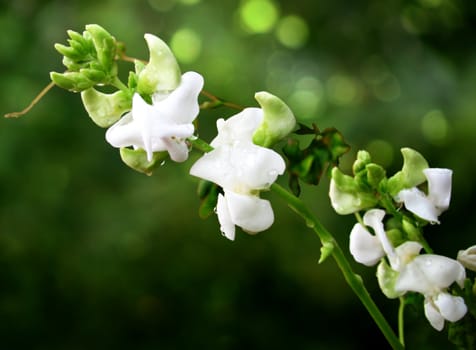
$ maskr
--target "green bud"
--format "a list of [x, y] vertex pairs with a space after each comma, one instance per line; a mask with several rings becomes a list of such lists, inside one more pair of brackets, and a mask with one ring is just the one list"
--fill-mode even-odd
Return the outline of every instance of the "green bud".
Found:
[[77, 50], [72, 47], [67, 46], [57, 43], [54, 46], [55, 49], [62, 55], [69, 58], [74, 60], [78, 60], [82, 58], [82, 56], [81, 54], [77, 52]]
[[402, 170], [396, 173], [395, 175], [388, 179], [387, 188], [388, 192], [393, 196], [394, 196], [403, 189], [414, 187], [426, 181], [426, 177], [424, 175], [423, 170], [429, 167], [429, 166], [426, 160], [421, 154], [414, 150], [409, 148], [402, 148], [401, 152], [403, 156], [403, 165]]
[[115, 123], [125, 112], [131, 109], [132, 103], [132, 98], [129, 93], [122, 91], [118, 91], [112, 94], [101, 93], [93, 88], [85, 90], [81, 93], [81, 97], [86, 110], [93, 121], [100, 127], [108, 127]]
[[385, 178], [386, 174], [385, 169], [379, 165], [378, 165], [374, 163], [370, 163], [365, 166], [367, 177], [368, 184], [372, 187], [372, 188], [377, 189], [381, 181]]
[[85, 26], [87, 32], [90, 33], [96, 52], [98, 61], [101, 64], [105, 71], [110, 71], [115, 64], [114, 60], [116, 52], [116, 42], [115, 38], [108, 33], [105, 29], [98, 25], [94, 24], [90, 24]]
[[147, 155], [144, 149], [138, 149], [134, 150], [129, 148], [120, 148], [120, 155], [123, 162], [131, 168], [137, 171], [145, 174], [150, 176], [156, 166], [161, 164], [168, 156], [168, 152], [154, 152], [152, 161], [147, 161]]
[[150, 56], [149, 63], [140, 72], [138, 78], [138, 84], [137, 89], [140, 94], [151, 95], [158, 91], [171, 91], [177, 88], [181, 80], [181, 72], [175, 57], [170, 49], [162, 40], [155, 36], [150, 34], [145, 34], [145, 39], [149, 48]]
[[265, 147], [270, 147], [285, 137], [291, 132], [292, 132], [296, 124], [296, 120], [290, 108], [279, 98], [267, 92], [263, 91], [255, 93], [255, 98], [260, 105], [263, 111], [263, 119], [260, 125], [253, 135], [253, 142], [257, 145]]
[[420, 230], [411, 223], [408, 219], [404, 217], [402, 220], [402, 227], [407, 236], [408, 240], [413, 241], [420, 242], [422, 238], [422, 234]]
[[354, 174], [356, 174], [365, 169], [366, 165], [370, 163], [371, 159], [370, 155], [367, 151], [363, 150], [358, 150], [356, 159], [353, 164], [352, 170]]
[[67, 72], [63, 73], [51, 72], [50, 75], [51, 80], [58, 86], [64, 89], [75, 92], [79, 92], [91, 88], [95, 83], [90, 80], [82, 74], [77, 72]]
[[106, 77], [106, 74], [102, 71], [94, 69], [84, 68], [80, 70], [81, 75], [82, 74], [88, 79], [95, 82], [104, 81]]
[[391, 268], [383, 258], [377, 268], [377, 277], [379, 285], [384, 295], [391, 299], [396, 298], [403, 294], [395, 291], [395, 286], [399, 273]]

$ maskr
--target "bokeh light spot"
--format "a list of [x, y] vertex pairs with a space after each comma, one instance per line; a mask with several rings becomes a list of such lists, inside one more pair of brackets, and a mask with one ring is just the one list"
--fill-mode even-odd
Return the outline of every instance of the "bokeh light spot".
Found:
[[365, 148], [369, 152], [373, 162], [380, 165], [385, 168], [390, 166], [392, 164], [394, 156], [394, 151], [392, 145], [388, 142], [384, 140], [376, 139], [368, 143]]
[[448, 123], [446, 118], [442, 111], [438, 110], [432, 110], [425, 115], [422, 119], [421, 124], [421, 128], [423, 136], [428, 142], [437, 145], [441, 145], [445, 143], [447, 139], [448, 135]]
[[285, 46], [289, 48], [296, 49], [302, 47], [306, 42], [308, 38], [309, 32], [308, 26], [305, 20], [298, 16], [294, 15], [290, 15], [281, 19], [278, 24], [276, 31], [276, 35], [279, 41]]
[[239, 11], [241, 20], [247, 31], [254, 33], [265, 33], [270, 31], [275, 25], [279, 16], [279, 12], [277, 7], [271, 0], [249, 0], [244, 2]]
[[194, 5], [200, 3], [201, 0], [180, 0], [180, 4], [181, 3], [185, 5]]
[[351, 78], [347, 76], [343, 75], [335, 75], [328, 79], [326, 86], [328, 97], [331, 102], [337, 105], [346, 105], [354, 102], [357, 96], [358, 90], [356, 82]]
[[296, 83], [295, 90], [289, 97], [288, 102], [291, 109], [299, 120], [310, 120], [315, 119], [319, 116], [317, 114], [323, 105], [323, 88], [321, 83], [318, 79], [311, 77], [303, 77]]
[[199, 35], [194, 31], [187, 28], [183, 28], [175, 32], [170, 41], [170, 46], [175, 55], [180, 62], [186, 64], [194, 62], [198, 57], [201, 53], [202, 41]]
[[171, 10], [175, 6], [176, 2], [176, 0], [148, 0], [150, 6], [155, 10], [161, 12], [167, 12]]

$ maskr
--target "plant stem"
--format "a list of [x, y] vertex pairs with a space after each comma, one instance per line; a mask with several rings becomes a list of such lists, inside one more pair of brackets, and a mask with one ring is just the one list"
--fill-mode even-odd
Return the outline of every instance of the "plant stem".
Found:
[[405, 300], [403, 296], [399, 298], [400, 303], [398, 313], [398, 328], [399, 338], [402, 345], [404, 345], [404, 316]]
[[360, 276], [353, 272], [349, 262], [333, 237], [314, 215], [310, 212], [306, 205], [298, 198], [278, 184], [274, 183], [271, 187], [271, 190], [278, 195], [299, 215], [305, 220], [307, 226], [313, 229], [320, 239], [324, 247], [333, 247], [331, 254], [343, 274], [346, 281], [361, 301], [393, 349], [404, 349], [402, 344], [376, 305], [366, 289]]
[[6, 118], [10, 118], [14, 117], [14, 118], [22, 116], [29, 112], [55, 85], [56, 84], [52, 81], [44, 88], [40, 92], [30, 103], [26, 108], [21, 111], [8, 113], [3, 116]]

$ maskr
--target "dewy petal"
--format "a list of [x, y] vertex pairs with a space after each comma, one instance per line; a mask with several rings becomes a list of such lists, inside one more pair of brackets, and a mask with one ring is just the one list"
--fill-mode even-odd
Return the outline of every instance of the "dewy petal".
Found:
[[350, 251], [356, 261], [363, 264], [367, 266], [372, 266], [376, 264], [385, 254], [379, 239], [375, 236], [371, 234], [360, 223], [354, 224], [354, 226], [350, 234], [350, 240], [349, 245]]
[[438, 218], [439, 212], [436, 208], [431, 200], [427, 198], [425, 194], [415, 187], [409, 189], [405, 189], [400, 191], [394, 199], [398, 202], [404, 202], [405, 208], [415, 214], [421, 218], [430, 222], [431, 223], [439, 223]]
[[426, 317], [430, 323], [433, 328], [439, 331], [443, 330], [444, 324], [444, 319], [430, 298], [425, 298], [424, 305], [424, 312]]
[[227, 238], [233, 241], [235, 238], [235, 225], [231, 219], [230, 213], [228, 207], [227, 201], [222, 194], [219, 194], [217, 204], [216, 210], [218, 217], [220, 225], [220, 229], [223, 235]]
[[274, 221], [274, 214], [270, 202], [267, 200], [261, 199], [256, 196], [239, 194], [232, 191], [225, 191], [225, 197], [232, 222], [236, 225], [239, 226], [248, 233], [257, 233], [268, 229]]
[[199, 112], [198, 96], [203, 87], [204, 81], [203, 77], [198, 73], [190, 71], [183, 74], [182, 76], [180, 85], [165, 98], [159, 101], [154, 101], [154, 106], [156, 106], [162, 120], [172, 124], [186, 124], [191, 123], [195, 119]]
[[452, 179], [452, 170], [448, 169], [438, 168], [430, 168], [423, 170], [423, 172], [427, 179], [428, 183], [428, 198], [434, 205], [439, 211], [439, 214], [445, 210], [449, 207], [451, 197]]
[[418, 292], [425, 295], [434, 294], [435, 292], [448, 287], [455, 282], [462, 286], [466, 275], [464, 267], [457, 261], [444, 256], [429, 254], [424, 254], [416, 257], [409, 263], [404, 266], [401, 270], [395, 286], [396, 291], [411, 291]]
[[214, 138], [210, 144], [212, 147], [216, 148], [222, 145], [231, 145], [237, 141], [245, 141], [252, 142], [252, 136], [254, 132], [260, 124], [263, 118], [263, 113], [261, 109], [257, 108], [247, 108], [226, 120], [222, 119], [217, 120], [218, 135]]
[[467, 307], [465, 303], [463, 298], [459, 296], [454, 296], [447, 293], [440, 293], [434, 299], [434, 303], [439, 310], [441, 315], [447, 320], [452, 322], [456, 322], [461, 319], [465, 315], [467, 311]]

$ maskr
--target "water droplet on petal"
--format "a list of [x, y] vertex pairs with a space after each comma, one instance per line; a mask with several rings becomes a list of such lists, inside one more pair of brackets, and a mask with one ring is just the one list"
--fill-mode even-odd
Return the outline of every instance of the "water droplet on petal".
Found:
[[214, 207], [213, 210], [216, 215], [217, 213], [217, 207]]
[[164, 159], [160, 164], [160, 166], [164, 166], [166, 162], [165, 161]]

